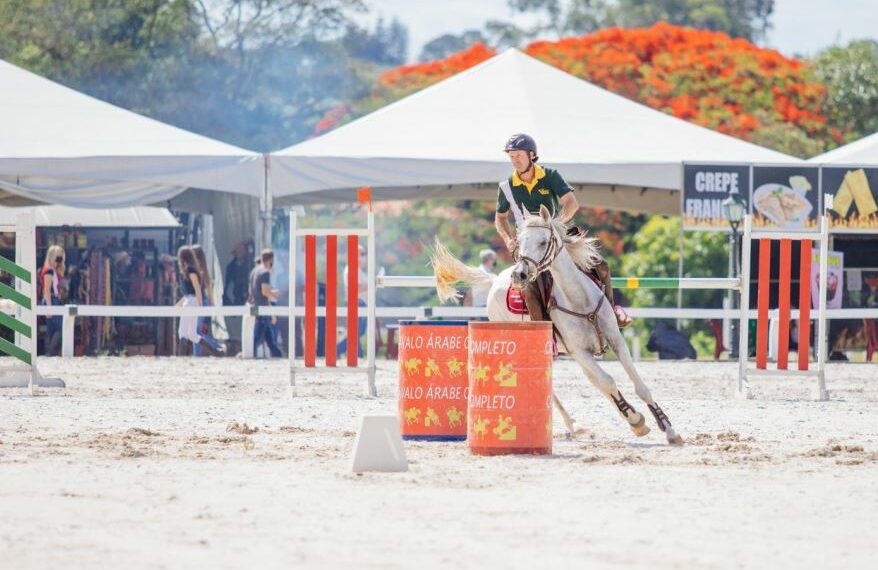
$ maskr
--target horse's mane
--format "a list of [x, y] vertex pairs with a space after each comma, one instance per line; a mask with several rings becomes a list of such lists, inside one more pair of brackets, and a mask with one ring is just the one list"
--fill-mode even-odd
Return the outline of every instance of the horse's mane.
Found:
[[[566, 250], [578, 267], [585, 271], [589, 271], [602, 261], [599, 242], [598, 238], [579, 236], [571, 237], [566, 233], [571, 226], [557, 217], [553, 217], [549, 222], [554, 230], [561, 238]], [[545, 223], [541, 216], [526, 213], [522, 224], [524, 228]]]

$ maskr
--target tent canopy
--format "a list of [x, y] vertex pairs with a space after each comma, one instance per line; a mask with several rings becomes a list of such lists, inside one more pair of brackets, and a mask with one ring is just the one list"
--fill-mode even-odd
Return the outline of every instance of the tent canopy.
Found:
[[[142, 206], [108, 209], [92, 209], [78, 208], [60, 205], [32, 207], [34, 223], [39, 227], [52, 227], [69, 226], [111, 228], [172, 228], [177, 227], [181, 224], [167, 208]], [[15, 225], [18, 215], [23, 212], [23, 208], [0, 207], [0, 225]]]
[[0, 60], [0, 201], [9, 205], [42, 202], [99, 208], [154, 203], [166, 200], [190, 187], [260, 196], [263, 192], [263, 161], [261, 155], [156, 121], [80, 93]]
[[846, 165], [852, 165], [868, 167], [878, 167], [878, 133], [876, 133], [825, 153], [809, 159], [811, 163]]
[[504, 142], [515, 132], [526, 132], [536, 138], [542, 163], [558, 168], [568, 182], [585, 191], [577, 192], [581, 204], [656, 213], [679, 214], [683, 161], [791, 163], [798, 159], [686, 122], [607, 91], [528, 56], [513, 48], [472, 68], [319, 137], [272, 154], [269, 181], [276, 202], [309, 203], [353, 200], [353, 188], [371, 185], [375, 199], [451, 198], [458, 199], [496, 199], [497, 182], [510, 174], [511, 166], [502, 150]]

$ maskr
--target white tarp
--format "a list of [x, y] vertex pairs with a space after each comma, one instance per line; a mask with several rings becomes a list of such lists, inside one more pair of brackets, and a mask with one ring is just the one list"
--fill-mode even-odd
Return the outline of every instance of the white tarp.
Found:
[[878, 133], [865, 137], [841, 147], [835, 149], [809, 159], [809, 162], [821, 164], [833, 164], [847, 166], [878, 167]]
[[[78, 208], [60, 205], [32, 207], [35, 225], [39, 227], [52, 227], [69, 226], [90, 227], [159, 228], [172, 228], [180, 225], [178, 220], [167, 208], [143, 206], [107, 209]], [[0, 207], [0, 225], [15, 225], [17, 216], [26, 210], [22, 208]]]
[[269, 180], [276, 203], [306, 203], [355, 200], [354, 188], [371, 185], [375, 199], [450, 198], [496, 199], [497, 182], [510, 174], [511, 166], [501, 148], [511, 134], [524, 131], [536, 138], [542, 163], [559, 169], [567, 181], [585, 190], [577, 193], [581, 204], [679, 215], [683, 161], [791, 163], [798, 159], [686, 122], [607, 91], [528, 56], [512, 48], [486, 62], [330, 132], [272, 154]]
[[264, 165], [261, 155], [156, 121], [85, 95], [0, 60], [0, 189], [1, 201], [8, 204], [21, 203], [15, 196], [46, 202], [85, 207], [113, 207], [162, 202], [189, 188], [225, 191], [259, 197], [263, 194]]

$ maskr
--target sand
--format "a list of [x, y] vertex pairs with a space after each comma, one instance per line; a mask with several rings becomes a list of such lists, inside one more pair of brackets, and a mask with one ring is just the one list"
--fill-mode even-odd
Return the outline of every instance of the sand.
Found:
[[[809, 402], [810, 380], [769, 378], [754, 383], [755, 400], [733, 399], [734, 363], [640, 363], [640, 370], [687, 444], [669, 447], [658, 430], [638, 439], [569, 360], [555, 363], [555, 389], [584, 430], [576, 440], [567, 440], [557, 413], [552, 457], [473, 457], [464, 443], [405, 443], [411, 469], [407, 473], [354, 475], [347, 470], [358, 417], [365, 413], [395, 413], [396, 362], [380, 362], [379, 399], [362, 398], [364, 381], [359, 375], [302, 380], [298, 398], [286, 397], [286, 362], [219, 359], [94, 358], [90, 359], [40, 359], [43, 373], [67, 380], [67, 390], [45, 390], [36, 398], [14, 388], [0, 391], [0, 568], [81, 568], [529, 568], [557, 563], [588, 568], [872, 568], [878, 547], [878, 366], [834, 363], [827, 368], [831, 402]], [[616, 362], [606, 365], [634, 406], [645, 412]]]

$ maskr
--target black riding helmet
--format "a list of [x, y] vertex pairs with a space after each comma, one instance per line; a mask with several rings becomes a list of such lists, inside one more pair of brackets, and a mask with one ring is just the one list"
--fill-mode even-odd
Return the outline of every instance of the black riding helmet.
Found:
[[532, 162], [538, 162], [537, 148], [535, 140], [529, 135], [522, 133], [518, 133], [511, 136], [505, 144], [504, 152], [508, 152], [514, 150], [520, 150], [533, 152]]

